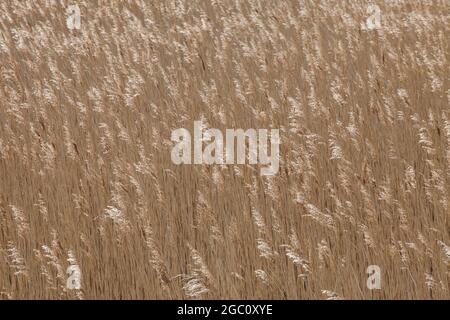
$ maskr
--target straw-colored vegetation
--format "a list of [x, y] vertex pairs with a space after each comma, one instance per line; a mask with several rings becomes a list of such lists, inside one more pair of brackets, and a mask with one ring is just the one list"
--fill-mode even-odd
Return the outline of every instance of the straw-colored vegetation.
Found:
[[[221, 298], [328, 299], [449, 298], [450, 265], [450, 89], [449, 74], [450, 5], [447, 0], [423, 1], [375, 1], [381, 9], [382, 28], [369, 30], [363, 26], [368, 16], [368, 1], [271, 0], [63, 1], [49, 0], [0, 0], [0, 299], [103, 299], [204, 299]], [[174, 165], [170, 159], [172, 129], [191, 128], [197, 119], [214, 128], [280, 128], [280, 173], [271, 177], [262, 177], [256, 165]], [[81, 30], [68, 30], [66, 7], [77, 3], [81, 11]], [[380, 290], [368, 290], [366, 268], [378, 264], [382, 273]], [[66, 288], [68, 266], [78, 266], [81, 272], [81, 290]]]

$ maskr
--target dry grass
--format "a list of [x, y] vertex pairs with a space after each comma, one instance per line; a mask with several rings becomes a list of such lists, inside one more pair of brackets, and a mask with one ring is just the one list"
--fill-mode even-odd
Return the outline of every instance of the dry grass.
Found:
[[[353, 299], [449, 299], [450, 271], [450, 163], [449, 2], [445, 0], [425, 1], [375, 1], [381, 8], [383, 29], [367, 31], [360, 27], [367, 17], [367, 1], [319, 1], [305, 0], [271, 1], [244, 0], [97, 1], [0, 1], [0, 299], [92, 299], [180, 299], [184, 298]], [[172, 129], [190, 127], [200, 118], [211, 128], [281, 128], [280, 172], [274, 177], [262, 177], [255, 166], [175, 166], [170, 159]], [[66, 6], [76, 2], [81, 7], [81, 31], [66, 28]], [[382, 290], [367, 290], [366, 267], [379, 264], [382, 271]], [[82, 269], [81, 290], [66, 289], [67, 269], [72, 263]]]

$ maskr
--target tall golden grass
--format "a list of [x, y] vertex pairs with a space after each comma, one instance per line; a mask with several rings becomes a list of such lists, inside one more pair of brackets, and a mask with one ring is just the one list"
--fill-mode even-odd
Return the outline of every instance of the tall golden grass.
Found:
[[[362, 27], [368, 17], [368, 1], [258, 0], [77, 1], [9, 0], [0, 2], [0, 299], [423, 299], [449, 299], [450, 229], [450, 93], [449, 70], [450, 8], [447, 0], [411, 1], [373, 1], [381, 8], [382, 28], [371, 30]], [[182, 127], [191, 128], [194, 121], [202, 119], [209, 128], [280, 128], [280, 173], [270, 177], [261, 176], [256, 165], [176, 166], [170, 161], [171, 131]], [[68, 30], [66, 7], [77, 3], [81, 10], [81, 30]], [[366, 268], [377, 264], [382, 270], [380, 290], [368, 290]], [[81, 290], [67, 288], [67, 268], [76, 264], [81, 272]]]

